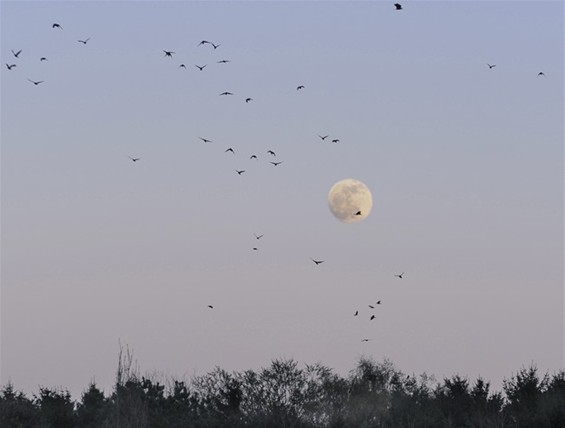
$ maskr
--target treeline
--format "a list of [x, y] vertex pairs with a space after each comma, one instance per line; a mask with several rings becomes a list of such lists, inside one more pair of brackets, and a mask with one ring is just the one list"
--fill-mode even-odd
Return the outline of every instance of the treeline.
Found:
[[396, 369], [388, 360], [380, 363], [362, 358], [348, 376], [343, 377], [319, 363], [301, 368], [295, 360], [275, 360], [267, 368], [230, 373], [220, 368], [187, 381], [173, 380], [166, 385], [154, 379], [138, 375], [129, 352], [120, 356], [115, 384], [112, 393], [106, 396], [93, 382], [82, 394], [80, 401], [73, 401], [67, 390], [40, 388], [39, 393], [29, 398], [9, 384], [0, 390], [0, 428], [101, 428], [105, 427], [128, 428], [201, 428], [226, 427], [305, 428], [324, 427], [459, 428], [522, 427], [526, 428], [565, 427], [565, 371], [541, 376], [535, 366], [523, 368], [503, 383], [503, 392], [492, 392], [488, 382], [481, 378], [471, 381], [458, 375], [438, 381], [427, 375], [409, 376]]

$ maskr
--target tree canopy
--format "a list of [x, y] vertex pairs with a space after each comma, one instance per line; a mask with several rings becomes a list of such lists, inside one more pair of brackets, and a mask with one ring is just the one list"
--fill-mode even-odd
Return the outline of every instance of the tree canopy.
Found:
[[522, 368], [503, 382], [503, 392], [492, 392], [488, 381], [482, 378], [471, 380], [458, 374], [440, 381], [424, 373], [418, 376], [404, 374], [389, 361], [377, 362], [363, 357], [346, 377], [321, 364], [302, 366], [293, 359], [276, 359], [266, 368], [230, 373], [218, 367], [204, 375], [196, 376], [189, 381], [173, 380], [163, 382], [149, 376], [140, 376], [129, 353], [120, 355], [116, 379], [112, 392], [106, 395], [94, 382], [90, 383], [77, 401], [73, 401], [67, 390], [41, 387], [38, 394], [28, 397], [9, 383], [0, 389], [0, 427], [5, 428], [152, 428], [257, 427], [336, 428], [343, 427], [378, 428], [436, 428], [441, 427], [474, 428], [504, 427], [521, 428], [565, 428], [565, 370], [554, 374], [540, 374], [534, 365]]

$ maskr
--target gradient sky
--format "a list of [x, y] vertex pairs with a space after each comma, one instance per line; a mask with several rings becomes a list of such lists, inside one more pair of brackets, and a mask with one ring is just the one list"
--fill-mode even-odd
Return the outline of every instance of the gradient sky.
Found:
[[[132, 348], [141, 370], [179, 377], [205, 373], [217, 365], [230, 371], [264, 367], [274, 358], [294, 358], [303, 363], [323, 362], [345, 376], [360, 357], [389, 358], [406, 373], [482, 375], [498, 388], [503, 378], [534, 361], [542, 371], [564, 368], [563, 265], [563, 2], [403, 2], [404, 10], [395, 12], [392, 1], [334, 2], [37, 2], [1, 1], [1, 136], [2, 160], [1, 385], [9, 381], [29, 394], [41, 386], [63, 386], [78, 395], [93, 378], [108, 391], [114, 379], [120, 341]], [[366, 221], [342, 224], [328, 210], [327, 195], [333, 183], [348, 177], [363, 181], [373, 192], [373, 209]], [[266, 150], [274, 150], [282, 164], [273, 168]], [[222, 44], [219, 48], [197, 45], [202, 39]], [[318, 134], [341, 139], [337, 145], [319, 139]], [[163, 49], [176, 52], [172, 59], [164, 56]], [[383, 300], [374, 312], [366, 306]], [[10, 51], [23, 49], [17, 60]], [[46, 81], [35, 87], [28, 79]], [[310, 257], [326, 261], [315, 266]], [[193, 64], [208, 66], [200, 73]], [[86, 46], [76, 41], [91, 37]]]

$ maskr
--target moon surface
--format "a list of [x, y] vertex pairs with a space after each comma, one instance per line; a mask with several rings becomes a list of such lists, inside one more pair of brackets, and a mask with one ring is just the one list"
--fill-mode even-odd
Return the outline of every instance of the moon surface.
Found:
[[328, 195], [328, 203], [330, 210], [337, 219], [345, 223], [352, 223], [364, 220], [370, 214], [372, 207], [372, 196], [368, 187], [359, 180], [348, 178], [335, 183], [331, 188]]

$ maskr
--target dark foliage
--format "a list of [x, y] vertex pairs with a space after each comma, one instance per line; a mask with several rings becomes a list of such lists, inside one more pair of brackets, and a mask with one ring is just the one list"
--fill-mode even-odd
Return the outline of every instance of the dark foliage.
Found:
[[267, 368], [230, 373], [220, 368], [186, 382], [175, 380], [167, 386], [152, 378], [138, 375], [130, 351], [120, 353], [116, 382], [112, 393], [107, 396], [92, 382], [83, 393], [79, 401], [73, 402], [67, 390], [40, 388], [39, 394], [31, 400], [8, 383], [0, 392], [0, 428], [145, 428], [233, 428], [246, 427], [269, 428], [349, 428], [485, 428], [508, 427], [565, 428], [565, 371], [541, 376], [535, 366], [523, 368], [503, 383], [503, 392], [491, 392], [489, 383], [480, 377], [473, 382], [457, 374], [438, 383], [429, 375], [409, 376], [398, 371], [389, 360], [380, 363], [362, 358], [348, 376], [342, 377], [321, 364], [307, 365], [303, 368], [294, 360], [274, 360]]

